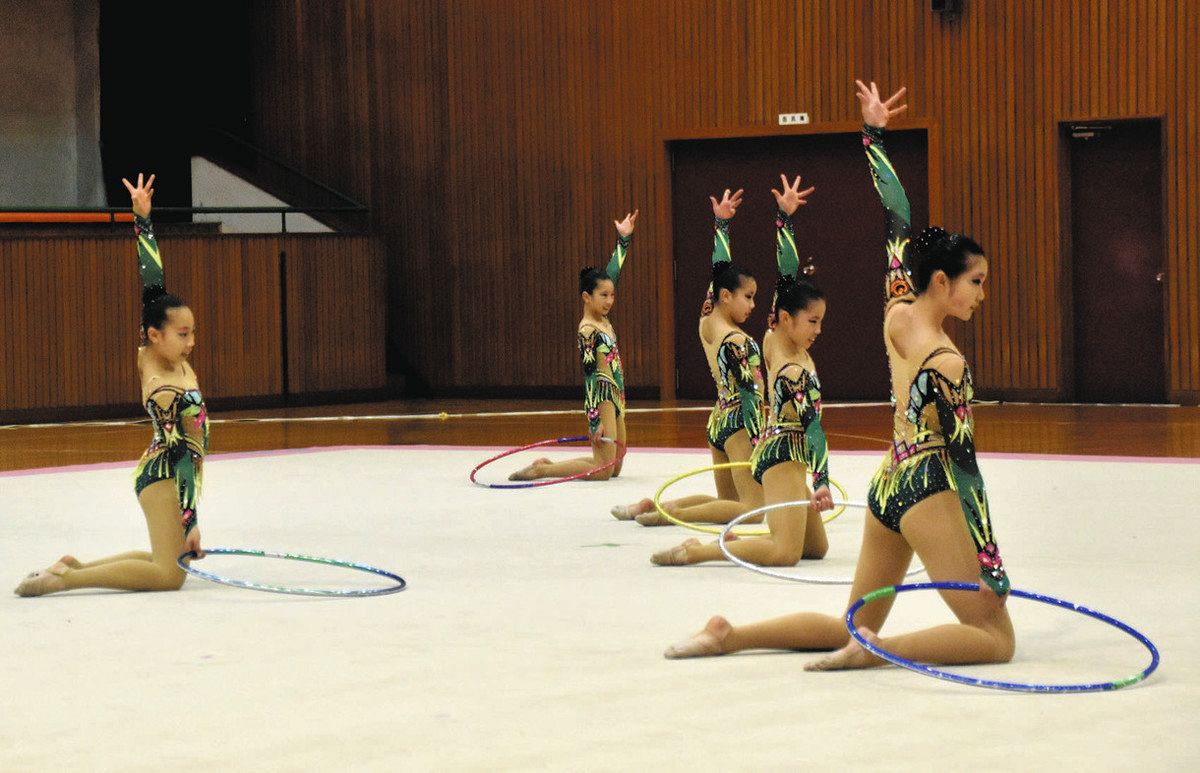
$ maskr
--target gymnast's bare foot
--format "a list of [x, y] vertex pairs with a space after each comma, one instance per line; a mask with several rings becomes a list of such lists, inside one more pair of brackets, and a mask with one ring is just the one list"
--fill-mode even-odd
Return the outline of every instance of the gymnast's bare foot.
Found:
[[14, 591], [18, 596], [29, 597], [39, 596], [67, 590], [65, 581], [60, 574], [47, 570], [29, 574], [18, 586]]
[[672, 525], [672, 522], [656, 510], [655, 510], [637, 515], [634, 519], [640, 525], [649, 527], [660, 526], [665, 526]]
[[59, 575], [61, 575], [69, 569], [77, 569], [82, 568], [82, 562], [70, 555], [64, 555], [55, 563], [48, 567], [47, 571]]
[[687, 547], [690, 545], [700, 545], [699, 539], [693, 538], [687, 538], [682, 544], [663, 550], [659, 551], [653, 554], [650, 559], [653, 564], [661, 566], [673, 566], [688, 565], [688, 560]]
[[541, 477], [540, 471], [540, 467], [551, 463], [551, 459], [542, 457], [536, 460], [525, 467], [511, 474], [508, 479], [511, 481], [518, 481], [533, 480]]
[[647, 497], [638, 502], [630, 505], [618, 505], [613, 507], [610, 512], [615, 517], [619, 520], [633, 520], [635, 517], [648, 512], [654, 509], [653, 501]]
[[665, 650], [664, 657], [674, 659], [715, 656], [724, 654], [723, 643], [733, 628], [726, 619], [720, 616], [714, 616], [709, 620], [704, 629], [685, 641], [672, 645]]
[[[845, 646], [824, 656], [818, 660], [807, 663], [804, 667], [806, 671], [825, 671], [867, 668], [882, 665], [886, 662], [862, 648], [856, 639], [852, 638]], [[857, 630], [868, 642], [878, 646], [882, 646], [879, 637], [867, 628], [860, 625]]]

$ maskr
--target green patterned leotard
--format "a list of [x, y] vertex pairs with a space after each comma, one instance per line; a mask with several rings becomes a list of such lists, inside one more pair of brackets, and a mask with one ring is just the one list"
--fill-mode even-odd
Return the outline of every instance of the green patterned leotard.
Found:
[[[898, 532], [903, 515], [915, 504], [935, 494], [953, 490], [957, 495], [977, 554], [981, 580], [1000, 596], [1008, 591], [1009, 581], [994, 537], [984, 483], [977, 464], [973, 440], [973, 381], [968, 367], [956, 381], [929, 363], [950, 353], [961, 359], [957, 351], [943, 346], [927, 356], [912, 379], [906, 406], [901, 406], [894, 396], [893, 443], [871, 481], [868, 500], [872, 514], [886, 527]], [[883, 129], [865, 125], [862, 136], [874, 183], [888, 216], [886, 303], [889, 310], [897, 303], [911, 303], [915, 298], [910, 281], [909, 258], [911, 231], [909, 202], [883, 145]]]
[[[707, 437], [711, 446], [722, 452], [729, 437], [744, 429], [752, 441], [760, 434], [764, 425], [764, 403], [763, 384], [765, 379], [761, 349], [754, 339], [740, 331], [731, 331], [723, 338], [718, 347], [712, 374], [719, 396], [707, 422]], [[731, 262], [729, 228], [731, 220], [716, 217], [712, 264]], [[713, 312], [715, 305], [711, 282], [701, 312], [702, 318]]]
[[[202, 487], [202, 472], [203, 460], [208, 448], [209, 435], [206, 408], [199, 390], [163, 385], [149, 393], [145, 406], [154, 427], [154, 435], [149, 446], [143, 454], [134, 472], [135, 493], [140, 494], [148, 485], [165, 480], [174, 480], [177, 488], [182, 524], [186, 535], [197, 523], [197, 506]], [[137, 236], [139, 269], [144, 288], [165, 292], [165, 281], [162, 261], [150, 219], [135, 217], [135, 232]], [[154, 398], [163, 394], [173, 395], [170, 402], [163, 406]]]
[[761, 483], [764, 473], [772, 467], [785, 462], [795, 461], [804, 463], [812, 475], [812, 487], [814, 491], [829, 484], [828, 446], [821, 422], [821, 401], [820, 384], [816, 375], [797, 363], [788, 363], [779, 369], [772, 386], [772, 405], [767, 427], [756, 442], [751, 460], [754, 478]]
[[[606, 401], [613, 405], [617, 418], [625, 412], [625, 380], [616, 338], [595, 325], [582, 324], [577, 333], [577, 344], [582, 364], [585, 393], [584, 407], [590, 435], [595, 435], [601, 426], [600, 407]], [[618, 283], [623, 264], [632, 238], [618, 235], [618, 240], [605, 271], [615, 287]], [[609, 432], [615, 432], [616, 428], [609, 428]]]
[[[814, 372], [797, 363], [787, 363], [778, 369], [771, 387], [771, 408], [766, 428], [756, 442], [751, 460], [754, 477], [761, 483], [763, 474], [773, 466], [791, 461], [804, 463], [812, 475], [812, 487], [814, 491], [829, 484], [828, 446], [821, 422], [821, 393], [819, 380]], [[776, 211], [776, 251], [777, 267], [781, 278], [796, 280], [800, 268], [791, 217], [781, 210]], [[778, 290], [772, 301], [768, 327], [775, 328], [778, 300]]]

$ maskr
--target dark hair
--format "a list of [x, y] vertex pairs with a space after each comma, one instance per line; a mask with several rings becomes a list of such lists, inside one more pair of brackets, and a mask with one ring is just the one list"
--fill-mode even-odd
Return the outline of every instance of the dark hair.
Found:
[[911, 255], [912, 279], [915, 292], [919, 294], [926, 290], [934, 273], [940, 270], [944, 272], [949, 279], [953, 280], [966, 271], [971, 255], [983, 256], [984, 252], [978, 243], [965, 235], [947, 232], [940, 227], [930, 226], [923, 231], [913, 243]]
[[167, 319], [168, 312], [172, 309], [187, 306], [181, 298], [167, 292], [162, 286], [156, 285], [144, 288], [143, 293], [142, 324], [141, 326], [143, 341], [148, 338], [148, 330], [152, 327], [160, 330]]
[[738, 265], [728, 261], [723, 261], [712, 264], [712, 281], [714, 297], [719, 298], [720, 290], [725, 289], [732, 293], [736, 293], [746, 279], [754, 280], [754, 276], [750, 271]]
[[774, 312], [776, 316], [785, 311], [792, 315], [807, 308], [813, 301], [825, 299], [824, 293], [812, 283], [805, 279], [783, 276], [777, 281]]
[[585, 292], [589, 294], [593, 293], [597, 285], [602, 281], [611, 281], [611, 277], [603, 270], [598, 268], [589, 266], [581, 270], [579, 286], [581, 292]]

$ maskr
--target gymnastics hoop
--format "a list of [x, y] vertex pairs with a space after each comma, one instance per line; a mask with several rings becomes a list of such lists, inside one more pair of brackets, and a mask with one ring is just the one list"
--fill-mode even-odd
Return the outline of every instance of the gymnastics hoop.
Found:
[[471, 482], [482, 487], [496, 489], [516, 489], [540, 487], [581, 479], [615, 466], [626, 456], [627, 446], [620, 441], [609, 438], [603, 438], [604, 442], [614, 443], [618, 449], [617, 456], [611, 461], [586, 472], [554, 479], [508, 483], [487, 483], [478, 481], [475, 476], [480, 470], [496, 461], [523, 451], [541, 447], [592, 440], [589, 436], [584, 435], [544, 440], [508, 450], [485, 460], [472, 469], [469, 476]]
[[868, 651], [885, 660], [913, 671], [944, 680], [973, 686], [1012, 691], [1049, 693], [1086, 692], [1116, 690], [1145, 680], [1159, 665], [1159, 651], [1146, 636], [1120, 620], [1072, 602], [1032, 592], [1010, 589], [1008, 595], [1037, 601], [1075, 611], [1106, 623], [1128, 634], [1147, 648], [1151, 655], [1150, 664], [1140, 672], [1131, 676], [1107, 682], [1072, 684], [1030, 684], [975, 678], [941, 670], [900, 657], [869, 642], [858, 632], [854, 622], [855, 613], [866, 603], [896, 593], [927, 589], [979, 591], [980, 586], [972, 583], [950, 582], [930, 582], [914, 584], [887, 586], [868, 593], [850, 606], [845, 617], [847, 628], [856, 641]]
[[[674, 525], [681, 526], [691, 530], [714, 535], [728, 533], [728, 528], [703, 526], [679, 520], [663, 509], [661, 501], [663, 493], [667, 488], [684, 479], [707, 472], [728, 469], [750, 467], [750, 462], [731, 462], [712, 465], [683, 473], [668, 480], [657, 491], [653, 499], [653, 503], [658, 513]], [[758, 529], [736, 532], [737, 536], [764, 536], [770, 534], [769, 530]], [[844, 505], [823, 519], [823, 523], [829, 523], [840, 515], [845, 509]], [[830, 478], [830, 485], [835, 488], [844, 497], [848, 496], [846, 490], [834, 480]]]
[[376, 589], [322, 589], [271, 585], [225, 577], [194, 568], [187, 562], [196, 557], [195, 551], [187, 551], [177, 558], [177, 565], [190, 575], [216, 583], [253, 590], [295, 595], [331, 597], [357, 597], [386, 595], [404, 590], [407, 584], [403, 578], [389, 571], [369, 565], [343, 560], [299, 554], [228, 548], [215, 548], [204, 551], [209, 555], [234, 555], [275, 558], [310, 562], [357, 570], [378, 575], [397, 582], [394, 586]]
[[[727, 560], [745, 569], [779, 579], [809, 584], [834, 585], [851, 585], [854, 578], [839, 578], [807, 577], [782, 573], [769, 568], [753, 564], [733, 555], [726, 544], [726, 535], [743, 520], [768, 511], [785, 507], [808, 505], [810, 500], [797, 501], [771, 504], [743, 513], [726, 525], [718, 540], [718, 545]], [[867, 503], [846, 501], [836, 502], [843, 510], [847, 507], [859, 508], [867, 510]], [[906, 577], [925, 572], [923, 565], [906, 572]]]

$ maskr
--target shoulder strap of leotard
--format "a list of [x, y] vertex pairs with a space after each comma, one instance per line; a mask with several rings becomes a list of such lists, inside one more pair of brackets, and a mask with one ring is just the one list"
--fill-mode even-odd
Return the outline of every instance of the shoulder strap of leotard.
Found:
[[753, 340], [751, 337], [740, 330], [734, 330], [727, 333], [722, 339], [719, 344], [720, 347], [725, 344], [730, 338], [734, 336], [741, 335], [745, 337], [748, 341]]
[[923, 368], [934, 358], [944, 353], [951, 353], [961, 358], [962, 358], [962, 355], [954, 349], [950, 347], [939, 347], [931, 352], [922, 362], [918, 369]]
[[790, 367], [796, 367], [800, 369], [805, 372], [808, 372], [808, 369], [803, 365], [799, 363], [793, 362], [787, 362], [776, 371], [777, 377], [783, 374], [784, 371]]
[[154, 397], [161, 392], [171, 392], [174, 396], [174, 400], [178, 400], [184, 396], [188, 390], [172, 385], [161, 385], [148, 393], [147, 397], [147, 401], [154, 401]]
[[606, 338], [613, 339], [615, 340], [613, 336], [601, 327], [594, 324], [589, 323], [580, 327], [577, 332], [579, 336], [589, 337], [597, 333]]

